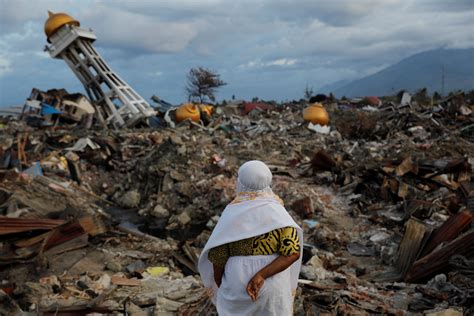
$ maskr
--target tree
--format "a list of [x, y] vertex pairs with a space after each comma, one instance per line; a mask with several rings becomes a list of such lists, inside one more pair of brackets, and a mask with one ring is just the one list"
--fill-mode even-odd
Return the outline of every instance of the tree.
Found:
[[431, 100], [431, 99], [428, 95], [428, 91], [426, 87], [418, 90], [416, 92], [413, 96], [413, 98], [418, 104], [425, 105], [430, 104]]
[[437, 101], [442, 99], [442, 97], [440, 93], [436, 91], [433, 93], [432, 99]]
[[312, 96], [313, 98], [314, 92], [313, 87], [311, 87], [307, 85], [306, 86], [304, 92], [304, 97], [306, 100], [310, 100], [311, 98]]
[[220, 75], [210, 69], [206, 69], [202, 67], [193, 68], [188, 72], [187, 78], [186, 91], [188, 95], [188, 100], [191, 101], [202, 103], [206, 102], [208, 100], [214, 102], [215, 100], [215, 93], [217, 89], [222, 86], [228, 84], [220, 79]]
[[331, 91], [328, 97], [328, 102], [332, 103], [337, 101], [335, 96], [334, 96], [332, 92]]

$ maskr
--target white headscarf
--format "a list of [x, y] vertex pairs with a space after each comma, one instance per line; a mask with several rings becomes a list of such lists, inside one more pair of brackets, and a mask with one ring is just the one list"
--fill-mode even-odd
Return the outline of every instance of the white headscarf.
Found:
[[[303, 235], [302, 230], [291, 217], [283, 206], [281, 199], [273, 193], [271, 188], [272, 174], [268, 167], [261, 161], [254, 160], [244, 163], [239, 169], [237, 183], [237, 197], [224, 210], [220, 218], [199, 258], [198, 268], [205, 287], [209, 289], [214, 297], [218, 288], [214, 280], [212, 263], [208, 259], [208, 254], [209, 250], [215, 247], [232, 242], [245, 239], [267, 233], [275, 229], [286, 227], [293, 227], [297, 229], [301, 251], [303, 248]], [[292, 289], [295, 290], [297, 286], [298, 277], [301, 266], [302, 255], [301, 258], [290, 266]]]
[[245, 163], [239, 168], [237, 182], [237, 194], [247, 192], [258, 192], [273, 193], [271, 188], [272, 174], [270, 170], [266, 164], [260, 161], [256, 160], [252, 160]]

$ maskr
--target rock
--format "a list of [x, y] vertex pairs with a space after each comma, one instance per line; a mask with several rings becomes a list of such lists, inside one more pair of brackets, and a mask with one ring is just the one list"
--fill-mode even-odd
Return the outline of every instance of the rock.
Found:
[[174, 312], [178, 311], [179, 308], [185, 304], [183, 303], [182, 303], [162, 297], [158, 297], [156, 300], [156, 304], [155, 315], [165, 315], [167, 314], [162, 314], [162, 312]]
[[380, 232], [373, 235], [369, 238], [370, 240], [371, 241], [375, 243], [381, 242], [389, 238], [390, 236], [390, 235], [384, 232]]
[[161, 205], [157, 204], [159, 205], [156, 205], [150, 213], [151, 213], [151, 215], [157, 218], [166, 218], [170, 216], [170, 212]]
[[307, 265], [310, 265], [315, 268], [324, 268], [324, 265], [322, 260], [317, 256], [313, 256], [307, 263]]
[[133, 208], [139, 206], [141, 198], [141, 197], [140, 193], [136, 190], [132, 190], [127, 192], [123, 195], [124, 196], [119, 197], [118, 201], [119, 205], [125, 208]]
[[203, 232], [196, 237], [194, 242], [196, 246], [203, 248], [207, 242], [210, 236], [210, 231], [206, 230], [203, 231]]
[[391, 265], [395, 262], [396, 256], [396, 254], [398, 250], [398, 244], [393, 243], [389, 244], [390, 245], [380, 247], [380, 257], [383, 263], [388, 264], [386, 265]]
[[60, 283], [57, 276], [55, 275], [50, 275], [52, 276], [43, 277], [39, 279], [39, 283], [41, 284], [45, 284], [54, 285], [60, 286]]
[[206, 227], [211, 230], [215, 227], [220, 217], [217, 215], [213, 216], [206, 224]]
[[76, 162], [80, 160], [80, 157], [75, 153], [71, 151], [70, 151], [65, 154], [65, 157], [73, 162]]
[[114, 272], [121, 272], [123, 270], [123, 266], [122, 265], [119, 261], [113, 260], [111, 261], [109, 261], [106, 266], [107, 269]]
[[444, 274], [439, 274], [437, 275], [427, 283], [427, 285], [437, 287], [435, 286], [444, 285], [447, 281], [447, 276]]
[[430, 133], [425, 130], [422, 126], [415, 126], [408, 129], [408, 132], [410, 132], [414, 138], [421, 140], [424, 140], [430, 137]]
[[461, 316], [463, 315], [462, 311], [459, 311], [453, 308], [449, 308], [441, 311], [434, 312], [430, 312], [425, 314], [427, 316]]
[[177, 150], [177, 152], [178, 154], [183, 156], [186, 155], [187, 149], [185, 145], [180, 146]]
[[301, 273], [304, 277], [305, 279], [312, 280], [321, 280], [330, 279], [333, 275], [333, 273], [322, 268], [314, 267], [310, 265], [303, 265], [301, 269]]
[[142, 272], [146, 269], [146, 265], [142, 260], [138, 260], [130, 264], [126, 267], [126, 271], [130, 273], [137, 272]]
[[176, 221], [176, 215], [175, 217], [174, 215], [170, 217], [168, 225], [165, 228], [168, 230], [174, 230], [178, 229], [179, 224]]
[[185, 181], [187, 180], [186, 176], [178, 170], [177, 170], [171, 169], [173, 170], [170, 170], [169, 174], [172, 179], [180, 182]]
[[149, 313], [138, 306], [130, 302], [127, 306], [127, 311], [129, 315], [134, 316], [147, 316], [148, 314]]
[[193, 197], [193, 189], [191, 183], [187, 182], [180, 182], [175, 185], [175, 187], [176, 191], [186, 197], [190, 199], [194, 198]]
[[347, 245], [347, 249], [351, 255], [356, 256], [373, 256], [375, 255], [375, 251], [373, 247], [367, 246], [364, 245], [358, 242], [352, 242], [348, 244]]
[[93, 290], [96, 292], [102, 292], [107, 289], [111, 286], [111, 277], [106, 273], [105, 273], [101, 275], [99, 279], [93, 282], [90, 287]]
[[177, 219], [179, 223], [183, 226], [187, 225], [191, 220], [191, 218], [187, 212], [185, 211], [177, 216]]
[[163, 179], [162, 186], [162, 190], [163, 192], [167, 192], [171, 190], [174, 184], [174, 182], [172, 178], [168, 172], [164, 177]]
[[324, 266], [324, 262], [316, 255], [315, 255], [305, 264], [307, 265], [303, 265], [301, 271], [304, 277], [309, 280], [322, 280], [334, 277], [335, 275], [334, 273], [327, 270], [326, 270]]
[[170, 139], [173, 144], [178, 145], [184, 145], [184, 142], [180, 136], [175, 134], [171, 134], [173, 135], [170, 135]]
[[4, 150], [5, 151], [11, 147], [12, 147], [13, 143], [13, 137], [8, 136], [6, 135], [2, 135], [0, 138], [0, 149]]

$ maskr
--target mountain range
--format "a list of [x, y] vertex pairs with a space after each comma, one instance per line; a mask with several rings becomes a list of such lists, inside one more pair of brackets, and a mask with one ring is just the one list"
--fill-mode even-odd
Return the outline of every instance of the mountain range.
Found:
[[410, 56], [376, 73], [350, 82], [345, 81], [341, 81], [330, 84], [318, 89], [326, 93], [332, 92], [337, 97], [359, 97], [371, 95], [379, 96], [392, 95], [401, 90], [405, 90], [413, 92], [422, 88], [427, 88], [430, 93], [435, 91], [445, 94], [457, 90], [474, 90], [474, 48], [466, 49], [439, 49], [427, 51]]

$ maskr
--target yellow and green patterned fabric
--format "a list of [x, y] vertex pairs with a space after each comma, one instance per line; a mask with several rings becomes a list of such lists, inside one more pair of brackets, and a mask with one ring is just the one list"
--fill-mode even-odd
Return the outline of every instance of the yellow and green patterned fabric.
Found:
[[276, 253], [287, 256], [300, 252], [300, 244], [296, 229], [293, 227], [283, 227], [258, 236], [245, 239], [222, 245], [211, 249], [208, 254], [208, 259], [214, 264], [220, 267], [224, 267], [229, 257], [234, 256], [267, 255], [275, 254]]

